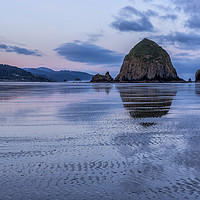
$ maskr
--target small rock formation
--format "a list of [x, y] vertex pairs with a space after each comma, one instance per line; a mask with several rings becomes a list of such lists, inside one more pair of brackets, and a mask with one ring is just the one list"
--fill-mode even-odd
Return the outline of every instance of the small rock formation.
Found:
[[81, 79], [79, 78], [75, 78], [75, 81], [81, 81]]
[[195, 82], [200, 82], [200, 69], [196, 71], [198, 72], [195, 73]]
[[112, 82], [113, 80], [113, 79], [110, 75], [108, 71], [104, 74], [106, 75], [103, 75], [97, 74], [93, 76], [91, 82]]
[[145, 38], [140, 42], [132, 49], [131, 50], [128, 55], [125, 56], [120, 72], [116, 78], [115, 77], [115, 81], [124, 82], [133, 82], [137, 81], [146, 82], [156, 81], [157, 82], [180, 81], [184, 81], [177, 76], [177, 73], [171, 62], [171, 60], [169, 54], [160, 46], [154, 42], [150, 40]]

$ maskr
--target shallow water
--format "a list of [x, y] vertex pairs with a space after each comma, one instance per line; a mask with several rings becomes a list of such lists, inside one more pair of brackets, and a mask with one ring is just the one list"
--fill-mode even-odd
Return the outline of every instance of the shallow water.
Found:
[[53, 199], [139, 199], [143, 200], [148, 199], [200, 199], [200, 84], [113, 84], [67, 83], [63, 84], [57, 83], [0, 83], [0, 199]]

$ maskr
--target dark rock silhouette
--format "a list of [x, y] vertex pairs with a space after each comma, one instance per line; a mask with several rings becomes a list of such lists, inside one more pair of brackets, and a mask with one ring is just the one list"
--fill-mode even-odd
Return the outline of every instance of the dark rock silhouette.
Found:
[[123, 82], [133, 82], [137, 81], [148, 82], [176, 82], [185, 81], [178, 77], [177, 73], [171, 62], [171, 60], [169, 54], [160, 46], [154, 42], [145, 38], [140, 42], [132, 49], [131, 50], [128, 55], [125, 56], [120, 72], [116, 78], [115, 79], [116, 81]]
[[112, 82], [113, 80], [113, 79], [110, 75], [108, 71], [104, 74], [106, 75], [103, 75], [97, 74], [93, 76], [91, 82]]
[[198, 72], [195, 73], [195, 82], [200, 82], [200, 69], [196, 71]]
[[[154, 86], [149, 87], [149, 86], [145, 87], [135, 86], [117, 86], [117, 88], [120, 94], [125, 109], [129, 111], [131, 117], [136, 118], [154, 118], [161, 117], [167, 114], [169, 111], [173, 98], [176, 94], [177, 91], [176, 88], [171, 88], [171, 86], [165, 86], [165, 88], [161, 87], [152, 87]], [[153, 124], [149, 124], [147, 125], [151, 125]]]
[[81, 79], [79, 78], [75, 78], [75, 81], [81, 81]]

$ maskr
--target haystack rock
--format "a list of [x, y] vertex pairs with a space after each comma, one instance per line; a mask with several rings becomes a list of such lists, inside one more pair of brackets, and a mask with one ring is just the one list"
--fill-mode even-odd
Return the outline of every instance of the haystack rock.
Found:
[[181, 82], [185, 81], [179, 78], [175, 69], [172, 64], [169, 54], [160, 46], [153, 41], [150, 40], [145, 38], [140, 42], [132, 49], [131, 50], [128, 55], [125, 56], [120, 72], [116, 78], [115, 77], [115, 81], [124, 82], [136, 82], [134, 81], [149, 82]]
[[200, 82], [200, 69], [196, 71], [198, 72], [195, 73], [195, 80], [196, 82]]
[[103, 75], [97, 74], [93, 76], [91, 82], [112, 82], [113, 80], [114, 79], [110, 76], [109, 72], [106, 72], [105, 75]]

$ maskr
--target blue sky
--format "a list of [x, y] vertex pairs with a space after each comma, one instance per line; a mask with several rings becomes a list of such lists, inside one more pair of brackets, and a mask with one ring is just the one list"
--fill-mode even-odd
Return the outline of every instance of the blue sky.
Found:
[[167, 50], [171, 57], [175, 68], [176, 68], [180, 77], [187, 79], [191, 77], [194, 79], [194, 74], [200, 66], [200, 0], [194, 0], [109, 0], [55, 0], [20, 0], [16, 1], [10, 0], [0, 0], [1, 5], [0, 22], [1, 26], [0, 39], [0, 63], [8, 64], [23, 67], [48, 67], [57, 70], [64, 69], [84, 71], [94, 73], [105, 73], [108, 69], [112, 75], [116, 76], [120, 69], [124, 56], [129, 52], [132, 47], [145, 37], [153, 40]]

